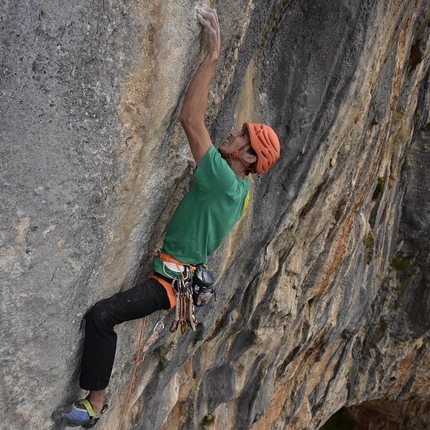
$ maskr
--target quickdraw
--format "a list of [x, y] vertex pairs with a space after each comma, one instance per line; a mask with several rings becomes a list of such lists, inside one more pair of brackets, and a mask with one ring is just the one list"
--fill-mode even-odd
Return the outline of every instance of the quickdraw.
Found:
[[187, 323], [193, 331], [196, 331], [197, 320], [194, 314], [193, 293], [193, 288], [191, 282], [187, 280], [187, 276], [180, 278], [175, 278], [172, 283], [172, 285], [175, 290], [176, 297], [175, 320], [173, 320], [168, 330], [173, 333], [177, 331], [179, 326], [182, 334], [186, 333]]

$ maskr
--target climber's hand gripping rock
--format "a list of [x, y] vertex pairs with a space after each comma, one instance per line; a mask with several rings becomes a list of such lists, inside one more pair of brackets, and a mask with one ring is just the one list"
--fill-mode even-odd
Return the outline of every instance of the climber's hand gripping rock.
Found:
[[220, 28], [217, 13], [215, 9], [212, 9], [205, 5], [201, 5], [198, 9], [197, 17], [200, 23], [203, 27], [204, 31], [207, 53], [218, 59], [220, 52]]

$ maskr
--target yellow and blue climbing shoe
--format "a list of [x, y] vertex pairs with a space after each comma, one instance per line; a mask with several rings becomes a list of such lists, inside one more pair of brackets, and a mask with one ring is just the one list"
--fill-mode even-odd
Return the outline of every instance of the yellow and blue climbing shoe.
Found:
[[85, 399], [82, 399], [70, 405], [58, 407], [52, 415], [53, 422], [64, 426], [73, 427], [81, 426], [84, 428], [92, 428], [98, 421], [103, 413], [107, 410], [108, 406], [107, 404], [104, 405], [99, 416], [96, 415], [89, 400]]

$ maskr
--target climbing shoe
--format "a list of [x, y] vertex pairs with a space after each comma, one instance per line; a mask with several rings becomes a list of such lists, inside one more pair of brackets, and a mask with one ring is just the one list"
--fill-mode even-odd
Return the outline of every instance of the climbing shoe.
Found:
[[92, 428], [97, 423], [101, 416], [108, 408], [107, 404], [104, 405], [99, 416], [96, 415], [90, 402], [86, 399], [82, 399], [72, 404], [57, 408], [52, 415], [53, 421], [63, 426], [74, 427], [81, 426], [84, 428]]

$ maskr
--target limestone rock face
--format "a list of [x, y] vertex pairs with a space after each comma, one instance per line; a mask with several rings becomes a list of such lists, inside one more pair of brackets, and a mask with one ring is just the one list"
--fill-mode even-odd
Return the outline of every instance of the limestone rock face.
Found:
[[[430, 153], [430, 0], [243, 0], [232, 2], [222, 0], [213, 3], [220, 16], [223, 54], [209, 96], [207, 124], [215, 145], [245, 120], [267, 122], [278, 132], [282, 143], [282, 158], [269, 173], [251, 180], [252, 198], [249, 210], [209, 262], [217, 277], [217, 301], [198, 311], [198, 330], [181, 335], [163, 331], [139, 367], [122, 428], [141, 430], [246, 429], [320, 430], [328, 420], [347, 421], [351, 429], [383, 428], [422, 429], [430, 427], [430, 342]], [[49, 415], [54, 407], [82, 396], [77, 382], [82, 341], [81, 318], [93, 302], [128, 288], [147, 273], [147, 261], [161, 243], [171, 214], [190, 183], [187, 142], [176, 118], [188, 83], [202, 56], [195, 1], [90, 0], [25, 2], [6, 0], [0, 4], [1, 53], [0, 210], [1, 344], [1, 430], [55, 429]], [[110, 407], [98, 427], [109, 430], [118, 428], [130, 377], [140, 324], [138, 320], [118, 327], [119, 342], [114, 371], [107, 395]], [[165, 312], [146, 318], [146, 337], [159, 319], [169, 326], [174, 314]]]

